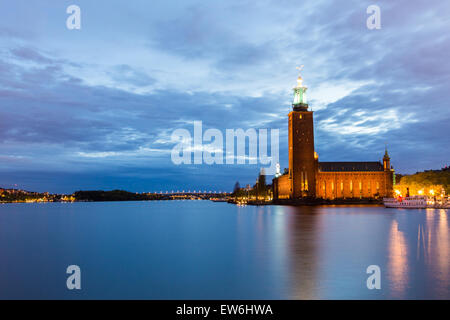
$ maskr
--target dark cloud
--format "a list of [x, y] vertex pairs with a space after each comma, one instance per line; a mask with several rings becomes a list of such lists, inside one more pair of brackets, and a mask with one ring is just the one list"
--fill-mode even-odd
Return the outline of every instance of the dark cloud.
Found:
[[25, 60], [29, 60], [38, 63], [51, 63], [54, 61], [51, 59], [46, 57], [35, 50], [31, 48], [27, 47], [19, 47], [11, 50], [11, 53], [17, 58]]
[[[98, 173], [98, 167], [106, 168], [120, 177], [124, 173], [118, 169], [130, 167], [127, 172], [142, 176], [143, 169], [139, 165], [143, 160], [149, 168], [157, 167], [166, 172], [174, 171], [174, 177], [186, 176], [186, 168], [172, 165], [168, 151], [174, 145], [170, 140], [170, 135], [176, 128], [186, 128], [193, 134], [193, 121], [202, 120], [205, 128], [218, 128], [224, 131], [228, 128], [260, 128], [262, 119], [266, 127], [274, 127], [270, 120], [265, 119], [266, 115], [273, 113], [273, 105], [278, 103], [279, 97], [263, 98], [252, 98], [209, 93], [186, 93], [170, 90], [162, 90], [149, 94], [136, 94], [116, 89], [99, 86], [89, 86], [80, 81], [72, 81], [70, 76], [64, 72], [64, 65], [51, 60], [46, 63], [42, 61], [39, 67], [25, 67], [18, 64], [14, 65], [15, 80], [0, 78], [0, 85], [14, 88], [0, 95], [0, 145], [6, 154], [18, 154], [24, 157], [23, 168], [34, 173], [63, 170], [65, 178], [74, 175], [68, 167], [75, 171], [86, 170]], [[218, 169], [207, 166], [204, 173], [194, 173], [185, 189], [208, 185], [198, 177]], [[228, 171], [237, 176], [242, 174], [251, 176], [259, 170], [254, 166], [247, 168], [232, 166]], [[1, 166], [8, 171], [21, 164], [11, 162], [9, 158], [0, 158]], [[130, 67], [120, 65], [114, 68], [114, 72], [134, 72]], [[216, 180], [224, 187], [229, 175], [222, 170], [221, 177]], [[154, 150], [142, 157], [138, 152], [143, 148]], [[171, 188], [175, 188], [175, 182], [170, 182]]]
[[13, 38], [18, 39], [29, 40], [33, 38], [33, 33], [31, 32], [26, 32], [17, 28], [13, 28], [2, 26], [0, 26], [0, 38], [8, 38], [6, 39]]
[[225, 72], [230, 71], [234, 72], [238, 69], [255, 67], [269, 60], [277, 59], [277, 48], [272, 41], [267, 41], [263, 43], [246, 39], [243, 35], [245, 31], [244, 27], [238, 31], [230, 27], [234, 23], [232, 19], [223, 21], [223, 15], [228, 16], [231, 9], [243, 9], [233, 7], [224, 9], [222, 8], [215, 8], [203, 3], [203, 4], [190, 6], [186, 13], [172, 20], [162, 20], [156, 23], [155, 32], [153, 33], [150, 41], [151, 45], [168, 52], [176, 54], [183, 57], [188, 60], [193, 60], [206, 59], [214, 61], [214, 67], [218, 70]]

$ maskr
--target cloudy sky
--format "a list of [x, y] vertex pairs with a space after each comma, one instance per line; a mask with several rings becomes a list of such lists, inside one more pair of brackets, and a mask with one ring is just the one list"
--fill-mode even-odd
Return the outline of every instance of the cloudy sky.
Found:
[[[237, 179], [243, 184], [253, 183], [258, 172], [258, 165], [174, 165], [169, 154], [174, 146], [170, 135], [175, 129], [186, 128], [193, 133], [193, 121], [202, 121], [204, 128], [280, 129], [280, 167], [287, 167], [287, 117], [297, 74], [295, 67], [304, 63], [303, 77], [307, 86], [310, 105], [314, 111], [316, 148], [321, 161], [380, 161], [387, 143], [396, 173], [409, 173], [449, 165], [450, 82], [450, 2], [429, 0], [364, 1], [276, 0], [177, 1], [55, 0], [0, 1], [0, 186], [52, 192], [70, 192], [80, 189], [106, 189], [121, 188], [133, 191], [186, 190], [231, 190]], [[367, 7], [375, 3], [381, 7], [381, 30], [370, 30], [366, 27]], [[81, 30], [70, 30], [66, 28], [67, 6], [75, 4], [81, 8]]]

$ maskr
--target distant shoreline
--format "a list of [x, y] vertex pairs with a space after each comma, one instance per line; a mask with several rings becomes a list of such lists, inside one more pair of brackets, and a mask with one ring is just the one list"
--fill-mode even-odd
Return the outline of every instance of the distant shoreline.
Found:
[[0, 203], [40, 203], [59, 202], [63, 203], [80, 202], [110, 202], [133, 201], [186, 200], [223, 200], [230, 194], [226, 193], [193, 193], [189, 192], [185, 193], [134, 193], [122, 190], [102, 191], [104, 190], [86, 191], [77, 191], [70, 195], [60, 194], [39, 193], [13, 189], [0, 189]]
[[[196, 201], [201, 200], [203, 199], [155, 199], [151, 200], [86, 200], [64, 201], [0, 201], [0, 204], [33, 204], [60, 203], [85, 203], [106, 202], [138, 202], [159, 201]], [[209, 199], [205, 199], [203, 200], [208, 200]]]

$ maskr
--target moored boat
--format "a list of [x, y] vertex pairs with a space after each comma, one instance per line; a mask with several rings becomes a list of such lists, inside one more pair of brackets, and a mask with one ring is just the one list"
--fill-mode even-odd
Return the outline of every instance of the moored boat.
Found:
[[384, 197], [383, 202], [386, 208], [403, 208], [408, 209], [427, 208], [427, 197], [425, 196], [412, 196], [404, 198], [400, 196], [396, 198], [385, 198]]

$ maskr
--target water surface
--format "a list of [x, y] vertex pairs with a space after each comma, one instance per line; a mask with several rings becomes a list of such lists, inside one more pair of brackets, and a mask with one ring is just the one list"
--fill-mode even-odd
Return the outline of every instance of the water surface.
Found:
[[[0, 204], [0, 298], [5, 299], [207, 299], [450, 299], [450, 227], [448, 210], [406, 210], [359, 206], [345, 207], [289, 207], [285, 206], [239, 207], [230, 204], [205, 201], [152, 201], [146, 202], [51, 203], [35, 204]], [[69, 291], [66, 287], [66, 267], [73, 264], [81, 266], [82, 291]], [[368, 265], [378, 265], [381, 270], [381, 290], [369, 290], [366, 285]]]

